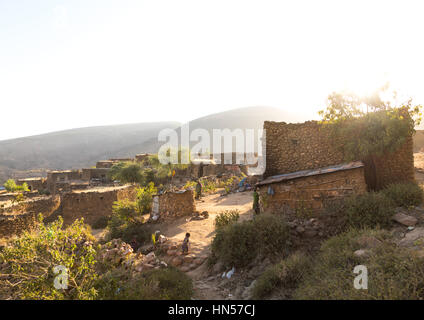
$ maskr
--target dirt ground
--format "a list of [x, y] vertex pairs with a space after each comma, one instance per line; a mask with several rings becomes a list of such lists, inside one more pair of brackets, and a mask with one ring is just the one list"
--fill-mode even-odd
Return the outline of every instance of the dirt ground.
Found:
[[[253, 192], [242, 192], [222, 196], [218, 193], [202, 197], [200, 201], [196, 201], [196, 208], [198, 212], [206, 211], [210, 214], [208, 219], [187, 221], [187, 217], [175, 220], [171, 223], [166, 223], [158, 225], [158, 229], [172, 241], [182, 242], [187, 231], [191, 234], [190, 239], [190, 253], [197, 255], [208, 255], [210, 251], [210, 245], [214, 235], [214, 223], [216, 215], [221, 212], [226, 210], [237, 209], [240, 211], [240, 221], [251, 219], [253, 214], [252, 206]], [[187, 273], [193, 279], [195, 292], [194, 299], [224, 299], [228, 297], [228, 293], [224, 290], [217, 288], [216, 277], [211, 276], [206, 263]]]

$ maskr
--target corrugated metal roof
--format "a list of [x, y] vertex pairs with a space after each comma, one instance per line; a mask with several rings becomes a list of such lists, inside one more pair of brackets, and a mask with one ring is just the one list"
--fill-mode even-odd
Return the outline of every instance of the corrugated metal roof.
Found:
[[360, 161], [353, 162], [326, 167], [317, 169], [306, 170], [300, 171], [284, 174], [272, 176], [264, 180], [257, 183], [258, 186], [263, 185], [271, 184], [294, 179], [299, 178], [317, 175], [325, 174], [340, 171], [349, 170], [362, 167], [365, 165]]

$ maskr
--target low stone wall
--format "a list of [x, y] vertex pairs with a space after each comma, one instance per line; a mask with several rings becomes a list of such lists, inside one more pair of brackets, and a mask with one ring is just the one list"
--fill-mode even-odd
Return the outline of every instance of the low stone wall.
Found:
[[30, 212], [43, 213], [44, 216], [48, 216], [54, 212], [59, 207], [60, 203], [60, 198], [57, 196], [44, 196], [36, 198], [27, 200], [23, 202], [3, 207], [0, 207], [0, 214], [17, 214]]
[[66, 225], [69, 225], [77, 219], [84, 218], [84, 222], [91, 225], [97, 222], [101, 218], [112, 216], [112, 209], [113, 203], [124, 199], [135, 200], [136, 195], [135, 186], [121, 186], [119, 187], [114, 187], [100, 188], [92, 190], [86, 190], [62, 194], [60, 207], [56, 214], [62, 216]]
[[42, 213], [44, 217], [48, 217], [54, 213], [58, 209], [60, 202], [60, 198], [58, 197], [47, 196], [30, 200], [17, 204], [1, 208], [0, 209], [0, 237], [8, 237], [21, 234], [25, 230], [31, 230], [35, 225], [39, 214]]
[[189, 215], [196, 211], [194, 200], [194, 192], [191, 190], [185, 190], [178, 192], [166, 192], [154, 198], [159, 199], [154, 201], [158, 203], [158, 207], [154, 206], [153, 215], [159, 213], [160, 218], [179, 217]]
[[21, 234], [24, 230], [30, 230], [34, 228], [36, 224], [38, 214], [35, 212], [30, 212], [26, 213], [13, 215], [0, 215], [0, 237], [8, 237]]

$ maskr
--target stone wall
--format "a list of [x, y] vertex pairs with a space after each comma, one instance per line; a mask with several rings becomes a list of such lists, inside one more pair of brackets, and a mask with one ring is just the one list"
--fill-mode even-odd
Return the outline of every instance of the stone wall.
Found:
[[[298, 213], [318, 212], [322, 209], [325, 203], [343, 198], [354, 193], [359, 194], [366, 192], [366, 185], [364, 175], [364, 167], [311, 176], [303, 177], [281, 182], [263, 185], [258, 187], [258, 191], [260, 198], [260, 206], [262, 212], [277, 213], [281, 213], [300, 212]], [[268, 194], [269, 187], [273, 189], [274, 195]]]
[[304, 123], [288, 124], [281, 122], [264, 121], [264, 128], [266, 131], [266, 170], [264, 176], [266, 177], [274, 175], [319, 168], [342, 163], [344, 159], [343, 153], [338, 150], [327, 134], [316, 121], [309, 121]]
[[379, 189], [391, 183], [414, 181], [414, 167], [413, 144], [413, 140], [411, 136], [400, 149], [393, 153], [380, 157], [376, 157], [374, 161], [375, 165], [377, 182], [376, 188]]
[[25, 178], [23, 179], [18, 179], [17, 181], [17, 185], [22, 185], [26, 182], [28, 186], [30, 191], [43, 190], [47, 189], [47, 180], [43, 178]]
[[58, 209], [60, 202], [59, 197], [45, 196], [47, 197], [41, 197], [5, 207], [0, 207], [0, 237], [7, 237], [20, 234], [25, 230], [30, 230], [35, 226], [39, 213], [42, 213], [44, 217], [48, 217], [54, 213]]
[[0, 215], [0, 237], [8, 237], [21, 234], [24, 231], [33, 229], [36, 224], [38, 214], [35, 212], [30, 212], [26, 213], [13, 215]]
[[96, 164], [96, 168], [110, 168], [116, 163], [110, 160], [101, 160], [103, 161], [98, 161]]
[[[159, 205], [158, 208], [160, 218], [177, 217], [185, 216], [190, 215], [196, 211], [194, 200], [194, 192], [191, 190], [184, 190], [179, 192], [166, 192], [157, 196]], [[157, 214], [153, 211], [153, 215]]]
[[[264, 121], [264, 128], [266, 131], [266, 140], [264, 148], [266, 155], [266, 168], [264, 177], [310, 169], [315, 169], [338, 164], [345, 162], [343, 153], [339, 147], [339, 142], [335, 141], [329, 134], [317, 121], [310, 121], [303, 123], [289, 124], [281, 122]], [[412, 137], [410, 137], [400, 149], [392, 153], [389, 153], [381, 157], [375, 157], [373, 166], [369, 161], [364, 161], [366, 167], [365, 172], [367, 182], [370, 188], [375, 189], [379, 189], [392, 182], [407, 181], [414, 181], [413, 146]], [[375, 183], [370, 183], [371, 180], [375, 180]]]
[[82, 169], [82, 173], [81, 178], [84, 181], [90, 181], [93, 179], [98, 179], [102, 181], [103, 182], [109, 182], [110, 180], [108, 177], [108, 172], [111, 170], [108, 168], [89, 168], [85, 169]]
[[30, 212], [43, 213], [44, 216], [48, 216], [54, 212], [59, 206], [60, 202], [60, 198], [57, 196], [44, 196], [30, 199], [23, 202], [2, 207], [0, 207], [0, 214], [16, 214]]
[[118, 187], [113, 187], [99, 188], [92, 190], [91, 189], [62, 194], [61, 197], [61, 205], [56, 215], [62, 215], [65, 224], [70, 224], [77, 219], [84, 218], [84, 222], [91, 225], [99, 221], [100, 218], [109, 217], [112, 215], [112, 207], [114, 202], [127, 199], [134, 201], [136, 196], [135, 186], [122, 186]]

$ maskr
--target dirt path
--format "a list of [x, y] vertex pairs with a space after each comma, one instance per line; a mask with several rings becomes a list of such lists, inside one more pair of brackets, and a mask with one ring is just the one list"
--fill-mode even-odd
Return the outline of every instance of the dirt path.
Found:
[[[253, 214], [252, 205], [252, 192], [243, 192], [230, 194], [226, 196], [222, 196], [219, 194], [214, 194], [202, 197], [201, 201], [196, 201], [196, 208], [199, 212], [208, 211], [209, 215], [209, 219], [187, 221], [187, 218], [181, 218], [170, 223], [158, 225], [159, 230], [171, 240], [181, 244], [186, 232], [191, 233], [190, 241], [191, 245], [190, 252], [196, 255], [209, 255], [210, 251], [210, 245], [214, 235], [214, 221], [217, 214], [225, 210], [238, 209], [240, 212], [240, 221], [251, 219]], [[203, 265], [187, 273], [193, 280], [195, 292], [194, 299], [224, 299], [229, 295], [225, 291], [216, 287], [216, 277], [209, 274], [206, 262]]]

